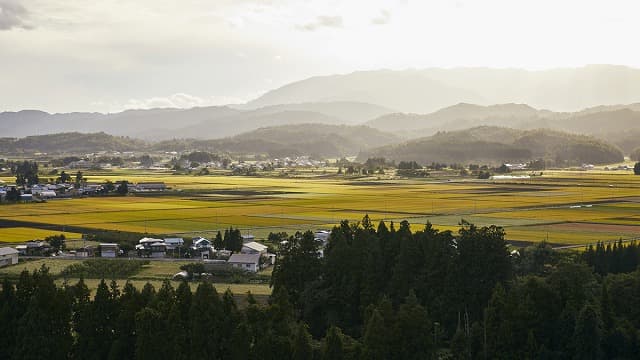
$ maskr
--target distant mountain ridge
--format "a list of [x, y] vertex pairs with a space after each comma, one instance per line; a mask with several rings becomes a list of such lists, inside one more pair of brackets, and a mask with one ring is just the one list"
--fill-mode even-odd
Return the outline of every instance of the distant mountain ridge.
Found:
[[221, 138], [235, 135], [262, 127], [301, 123], [354, 124], [396, 111], [376, 105], [357, 102], [337, 102], [333, 103], [310, 103], [282, 104], [256, 109], [241, 109], [225, 106], [199, 107], [187, 109], [168, 108], [144, 110], [129, 110], [113, 114], [84, 113], [50, 114], [42, 111], [32, 110], [0, 113], [0, 132], [3, 136], [18, 137], [76, 131], [83, 132], [106, 132], [111, 134], [155, 140], [169, 139], [174, 137]]
[[613, 65], [589, 65], [577, 68], [563, 68], [535, 71], [519, 69], [467, 68], [408, 70], [384, 70], [362, 71], [345, 74], [313, 77], [292, 83], [270, 91], [246, 105], [254, 107], [260, 107], [283, 103], [326, 101], [362, 101], [376, 104], [408, 113], [430, 113], [447, 106], [463, 102], [484, 105], [510, 103], [526, 103], [536, 108], [551, 109], [557, 111], [574, 111], [604, 104], [624, 104], [640, 102], [640, 69]]

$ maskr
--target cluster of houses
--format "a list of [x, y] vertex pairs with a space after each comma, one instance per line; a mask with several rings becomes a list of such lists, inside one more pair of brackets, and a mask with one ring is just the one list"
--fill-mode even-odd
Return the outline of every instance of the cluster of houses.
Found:
[[[253, 272], [257, 272], [266, 266], [275, 264], [275, 255], [268, 253], [268, 247], [263, 244], [253, 241], [244, 242], [240, 252], [236, 253], [223, 249], [215, 249], [211, 240], [201, 237], [197, 237], [193, 239], [192, 244], [188, 249], [192, 257], [204, 260], [217, 259], [226, 259], [226, 263], [233, 267]], [[184, 246], [184, 239], [180, 238], [167, 238], [161, 239], [145, 237], [141, 239], [135, 247], [135, 255], [139, 257], [156, 258], [166, 258], [170, 253], [176, 254], [181, 257]], [[107, 258], [114, 258], [125, 254], [116, 243], [100, 243], [99, 248], [100, 256]], [[245, 239], [252, 239], [252, 236], [245, 236]]]
[[[38, 184], [31, 186], [21, 186], [17, 188], [20, 193], [20, 201], [44, 200], [58, 198], [66, 198], [76, 196], [89, 196], [104, 193], [105, 188], [103, 183], [83, 183], [78, 187], [71, 183], [62, 183], [58, 184]], [[140, 182], [136, 184], [128, 183], [128, 192], [159, 192], [166, 191], [168, 188], [164, 182]], [[17, 186], [13, 185], [0, 185], [0, 201], [4, 201], [8, 191]]]
[[[86, 246], [70, 251], [66, 256], [82, 257], [82, 258], [98, 256], [104, 258], [116, 258], [121, 256], [142, 257], [156, 259], [172, 256], [182, 257], [184, 251], [189, 251], [192, 258], [198, 258], [204, 261], [213, 260], [218, 262], [223, 261], [231, 267], [251, 272], [257, 272], [264, 268], [275, 264], [276, 255], [268, 252], [268, 247], [256, 241], [252, 235], [243, 235], [243, 244], [240, 252], [235, 253], [224, 249], [215, 249], [212, 241], [203, 237], [192, 238], [192, 244], [188, 248], [184, 247], [185, 243], [183, 238], [175, 237], [170, 237], [162, 239], [145, 237], [139, 240], [133, 252], [126, 254], [117, 243], [100, 243], [98, 247]], [[29, 241], [14, 248], [6, 247], [0, 248], [0, 267], [18, 263], [18, 256], [47, 256], [53, 253], [52, 247], [46, 241]], [[323, 250], [330, 236], [330, 231], [316, 231], [315, 239], [320, 245]], [[318, 255], [323, 256], [322, 249]]]

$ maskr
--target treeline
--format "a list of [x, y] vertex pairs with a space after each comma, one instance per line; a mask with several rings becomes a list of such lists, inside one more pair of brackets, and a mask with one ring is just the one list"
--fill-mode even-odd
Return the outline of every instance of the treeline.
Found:
[[397, 228], [380, 223], [376, 229], [366, 217], [360, 224], [343, 223], [333, 230], [322, 260], [315, 256], [316, 244], [308, 233], [282, 248], [273, 276], [274, 291], [286, 289], [300, 319], [307, 324], [312, 335], [321, 339], [336, 326], [359, 345], [362, 359], [416, 359], [446, 357], [460, 359], [483, 358], [577, 358], [634, 358], [640, 348], [640, 313], [636, 309], [640, 285], [640, 272], [600, 277], [581, 256], [554, 251], [545, 243], [510, 253], [505, 243], [503, 229], [493, 226], [480, 228], [464, 223], [458, 233], [436, 231], [428, 224], [424, 230], [412, 233], [406, 221]]
[[627, 273], [635, 271], [640, 263], [640, 247], [635, 241], [625, 244], [620, 240], [617, 242], [605, 244], [602, 242], [598, 242], [595, 247], [590, 244], [582, 255], [586, 264], [593, 268], [595, 272], [601, 275], [605, 275], [611, 273]]
[[250, 294], [247, 299], [248, 305], [239, 310], [230, 291], [220, 295], [210, 283], [200, 283], [194, 293], [187, 282], [181, 283], [176, 289], [166, 280], [158, 290], [148, 283], [140, 291], [128, 282], [121, 288], [114, 280], [108, 285], [104, 280], [99, 283], [92, 300], [85, 282], [81, 280], [76, 284], [57, 287], [47, 269], [43, 268], [30, 274], [25, 271], [14, 285], [5, 279], [0, 296], [0, 358], [5, 359], [281, 359], [289, 358], [310, 359], [312, 355], [311, 340], [303, 324], [294, 321], [293, 311], [285, 296], [274, 295], [269, 306], [259, 306]]
[[110, 135], [103, 132], [93, 133], [68, 132], [54, 134], [29, 136], [22, 138], [0, 138], [0, 152], [17, 154], [24, 153], [42, 152], [51, 153], [82, 153], [98, 151], [132, 151], [141, 149], [148, 146], [144, 141], [127, 137]]
[[[56, 287], [47, 269], [22, 274], [14, 285], [5, 279], [0, 298], [0, 358], [31, 359], [122, 359], [170, 358], [175, 359], [420, 359], [441, 358], [464, 359], [600, 359], [605, 358], [634, 359], [640, 351], [640, 312], [636, 307], [640, 290], [640, 272], [597, 274], [588, 262], [589, 255], [553, 251], [546, 243], [509, 252], [500, 226], [477, 227], [463, 221], [458, 232], [437, 231], [428, 224], [421, 230], [413, 233], [408, 222], [373, 225], [367, 215], [359, 224], [345, 221], [333, 229], [322, 257], [313, 233], [297, 234], [282, 242], [272, 279], [273, 293], [268, 304], [260, 305], [249, 295], [246, 306], [238, 306], [230, 292], [219, 295], [209, 283], [200, 283], [194, 293], [186, 282], [175, 288], [167, 281], [158, 290], [148, 284], [140, 291], [128, 283], [122, 287], [101, 281], [92, 300], [84, 281]], [[614, 257], [638, 247], [619, 244], [608, 253], [605, 245], [602, 258]]]

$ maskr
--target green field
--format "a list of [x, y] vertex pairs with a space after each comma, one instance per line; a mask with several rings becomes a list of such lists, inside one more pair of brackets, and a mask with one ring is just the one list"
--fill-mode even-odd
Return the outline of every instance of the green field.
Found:
[[[165, 174], [107, 174], [88, 176], [90, 181], [119, 180], [125, 177], [131, 181], [163, 181], [175, 191], [163, 196], [133, 195], [125, 197], [98, 197], [0, 206], [0, 219], [20, 223], [22, 227], [0, 229], [0, 241], [21, 241], [29, 239], [28, 231], [33, 231], [33, 237], [44, 237], [35, 228], [55, 233], [68, 229], [79, 232], [103, 229], [166, 235], [194, 236], [199, 235], [210, 236], [216, 231], [233, 226], [262, 238], [272, 231], [287, 231], [329, 229], [343, 219], [358, 220], [366, 213], [375, 221], [381, 220], [398, 222], [407, 218], [417, 230], [429, 221], [442, 230], [455, 230], [461, 219], [480, 225], [496, 224], [505, 227], [508, 240], [537, 242], [546, 239], [553, 244], [579, 244], [612, 239], [640, 236], [640, 178], [627, 172], [581, 171], [545, 171], [544, 175], [527, 179], [487, 180], [461, 179], [389, 180], [310, 177], [304, 178], [276, 178], [221, 176], [180, 176]], [[7, 237], [4, 232], [23, 235]]]

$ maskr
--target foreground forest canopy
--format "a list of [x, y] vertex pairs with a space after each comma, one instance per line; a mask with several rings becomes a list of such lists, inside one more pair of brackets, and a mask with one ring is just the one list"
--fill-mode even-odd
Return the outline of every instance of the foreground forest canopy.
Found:
[[634, 358], [640, 348], [640, 318], [635, 299], [640, 290], [639, 249], [634, 243], [599, 244], [583, 254], [553, 251], [544, 243], [510, 253], [501, 227], [477, 227], [463, 221], [457, 233], [434, 230], [428, 223], [422, 231], [412, 232], [408, 222], [373, 225], [367, 216], [359, 223], [343, 222], [333, 229], [323, 257], [318, 256], [319, 247], [311, 232], [297, 234], [282, 245], [272, 279], [273, 293], [268, 304], [258, 305], [250, 294], [240, 307], [229, 292], [220, 294], [207, 282], [200, 283], [194, 293], [184, 281], [176, 287], [167, 281], [158, 290], [149, 284], [138, 290], [129, 283], [119, 288], [116, 282], [103, 281], [92, 296], [83, 281], [56, 286], [46, 267], [31, 274], [24, 272], [14, 284], [5, 279], [0, 296], [0, 358], [31, 359], [121, 359], [125, 358], [222, 359], [422, 359], [447, 357], [458, 359], [483, 358], [554, 358], [563, 359]]

